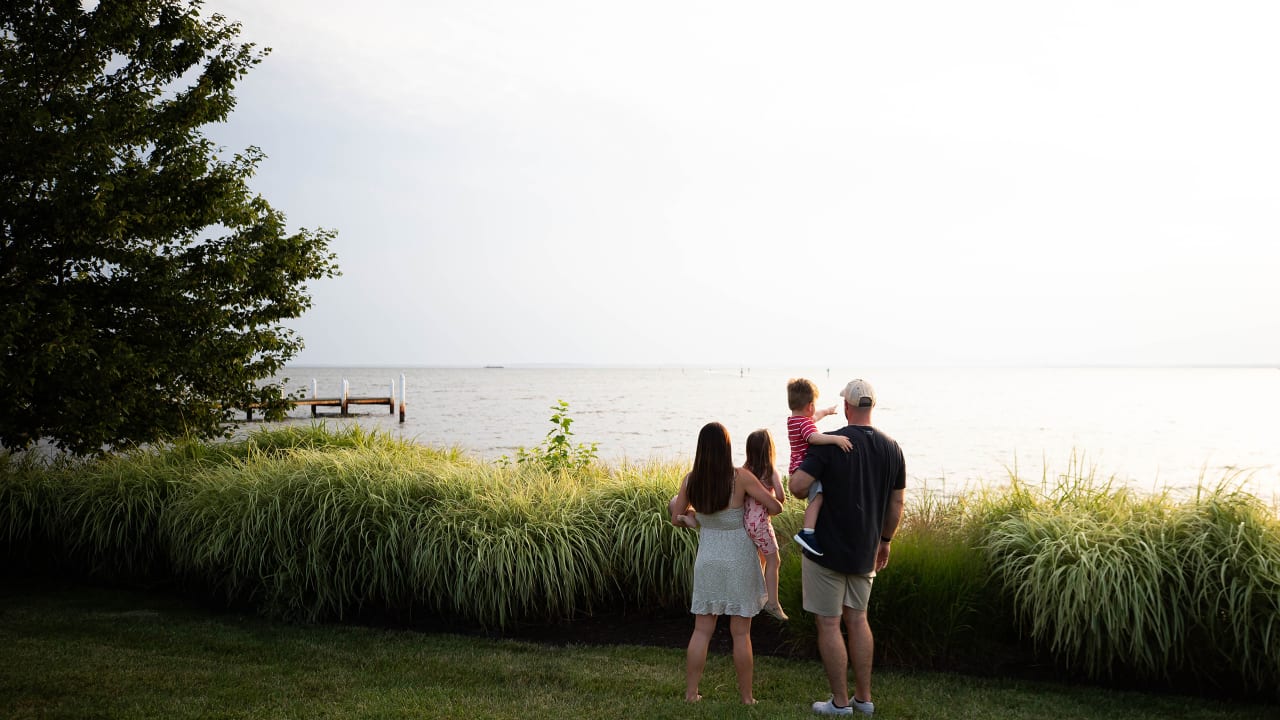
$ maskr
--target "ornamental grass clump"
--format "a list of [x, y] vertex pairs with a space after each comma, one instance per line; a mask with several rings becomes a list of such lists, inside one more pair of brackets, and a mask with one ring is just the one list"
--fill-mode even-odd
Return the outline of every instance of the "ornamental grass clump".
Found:
[[48, 518], [56, 504], [53, 493], [57, 486], [45, 480], [52, 469], [37, 462], [30, 456], [17, 456], [7, 453], [0, 453], [0, 561], [9, 566], [26, 566], [40, 562], [34, 555], [38, 548], [49, 548]]
[[352, 427], [335, 433], [319, 427], [258, 432], [238, 442], [211, 444], [188, 442], [89, 461], [44, 463], [3, 454], [0, 469], [0, 543], [10, 564], [123, 580], [176, 580], [277, 616], [314, 620], [344, 617], [367, 608], [401, 612], [417, 609], [498, 628], [525, 621], [566, 619], [609, 603], [663, 608], [686, 597], [697, 534], [672, 528], [664, 514], [683, 467], [549, 467], [541, 463], [499, 464], [476, 461], [454, 449], [436, 450]]
[[673, 609], [686, 606], [692, 590], [692, 576], [698, 541], [698, 532], [674, 528], [665, 509], [688, 468], [684, 464], [651, 462], [643, 465], [624, 464], [594, 485], [592, 505], [608, 528], [610, 571], [622, 603]]
[[[1075, 472], [1053, 487], [1045, 487], [1032, 504], [1010, 503], [1009, 514], [986, 527], [983, 545], [994, 576], [1009, 598], [1018, 622], [1031, 638], [1066, 667], [1092, 678], [1128, 677], [1256, 692], [1274, 692], [1280, 685], [1280, 620], [1280, 521], [1254, 497], [1228, 489], [1228, 482], [1181, 502], [1167, 493], [1147, 497], [1096, 479], [1091, 473]], [[1025, 495], [1030, 489], [1024, 485], [1010, 491]]]
[[334, 532], [340, 524], [356, 538], [364, 537], [377, 544], [367, 530], [380, 519], [375, 511], [342, 506], [353, 479], [341, 473], [345, 463], [357, 477], [364, 468], [314, 451], [303, 450], [291, 456], [274, 457], [263, 454], [207, 470], [190, 479], [167, 513], [165, 527], [176, 573], [191, 584], [206, 585], [225, 594], [228, 599], [263, 604], [272, 612], [303, 617], [320, 613], [333, 606], [344, 607], [351, 599], [337, 589], [343, 587], [345, 579], [373, 556], [372, 548], [363, 548], [345, 564], [333, 560], [354, 549], [335, 543]]
[[178, 481], [175, 465], [162, 456], [134, 451], [125, 456], [108, 459], [68, 471], [77, 481], [64, 476], [49, 527], [57, 539], [63, 562], [99, 578], [140, 580], [163, 575], [164, 551], [159, 532], [159, 520]]
[[525, 620], [544, 620], [572, 617], [576, 612], [587, 611], [609, 594], [613, 579], [609, 574], [609, 528], [601, 514], [593, 510], [587, 486], [567, 474], [530, 465], [504, 469], [489, 466], [481, 476], [455, 477], [453, 483], [471, 482], [476, 491], [463, 501], [439, 509], [427, 529], [432, 535], [421, 550], [438, 554], [434, 569], [441, 581], [448, 583], [449, 611], [489, 626], [505, 626]]
[[11, 551], [18, 563], [35, 567], [48, 567], [101, 579], [142, 580], [165, 575], [162, 539], [158, 534], [158, 520], [187, 464], [175, 460], [173, 454], [136, 449], [116, 456], [93, 459], [78, 459], [61, 456], [41, 461], [29, 455], [4, 455], [0, 463], [0, 515], [4, 515]]
[[1125, 495], [1118, 494], [1113, 509], [1089, 509], [1052, 506], [1029, 511], [1003, 521], [990, 530], [987, 547], [995, 561], [995, 571], [1012, 595], [1019, 617], [1035, 640], [1047, 643], [1051, 651], [1092, 677], [1110, 676], [1119, 662], [1128, 665], [1145, 675], [1156, 675], [1169, 665], [1187, 619], [1176, 601], [1179, 580], [1158, 529], [1158, 521], [1134, 511]]
[[278, 457], [265, 456], [205, 473], [175, 500], [167, 527], [177, 569], [191, 579], [208, 581], [229, 598], [260, 602], [272, 613], [312, 620], [342, 616], [365, 607], [398, 608], [425, 607], [498, 627], [526, 617], [560, 617], [590, 604], [596, 589], [604, 585], [602, 534], [593, 526], [582, 487], [531, 469], [504, 470], [487, 464], [457, 461], [445, 454], [406, 444], [388, 444], [379, 448], [297, 450]]
[[1274, 508], [1267, 507], [1259, 499], [1225, 482], [1182, 505], [1172, 514], [1169, 534], [1181, 551], [1177, 558], [1187, 605], [1195, 622], [1187, 636], [1183, 659], [1188, 672], [1224, 681], [1219, 676], [1237, 677], [1246, 687], [1269, 690], [1280, 698], [1280, 524]]

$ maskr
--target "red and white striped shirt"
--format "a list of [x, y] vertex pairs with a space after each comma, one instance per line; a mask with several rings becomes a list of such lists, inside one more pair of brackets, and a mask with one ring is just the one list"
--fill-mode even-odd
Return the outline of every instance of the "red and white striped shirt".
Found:
[[789, 474], [793, 474], [804, 459], [809, 449], [808, 437], [818, 431], [816, 425], [812, 419], [808, 417], [792, 415], [788, 417], [787, 425], [789, 442], [791, 451], [789, 467]]

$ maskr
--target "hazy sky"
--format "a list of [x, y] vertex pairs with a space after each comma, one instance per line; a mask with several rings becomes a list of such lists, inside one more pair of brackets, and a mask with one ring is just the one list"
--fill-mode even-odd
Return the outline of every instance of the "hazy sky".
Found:
[[307, 343], [296, 364], [482, 365], [527, 363], [788, 365], [1280, 363], [1280, 91], [1280, 2], [987, 2], [698, 2], [322, 0], [208, 0], [206, 10], [240, 20], [244, 38], [275, 49], [238, 87], [239, 106], [228, 124], [208, 131], [229, 153], [257, 144], [268, 156], [252, 184], [297, 227], [333, 227], [343, 277], [313, 285], [314, 308], [294, 324]]

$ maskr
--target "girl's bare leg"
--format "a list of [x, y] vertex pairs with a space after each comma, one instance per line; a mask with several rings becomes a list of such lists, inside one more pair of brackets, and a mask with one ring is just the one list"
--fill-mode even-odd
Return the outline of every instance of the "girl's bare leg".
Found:
[[767, 599], [764, 611], [781, 621], [790, 620], [781, 606], [779, 596], [779, 577], [780, 557], [778, 552], [766, 555], [761, 553], [760, 558], [766, 587]]
[[779, 570], [780, 564], [778, 551], [764, 556], [764, 565], [763, 569], [766, 588], [769, 603], [776, 607], [780, 608], [779, 591]]

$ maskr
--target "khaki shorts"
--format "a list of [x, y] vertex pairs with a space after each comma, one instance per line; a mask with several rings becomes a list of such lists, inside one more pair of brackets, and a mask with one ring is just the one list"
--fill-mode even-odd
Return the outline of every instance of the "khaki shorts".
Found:
[[843, 616], [843, 607], [849, 607], [858, 611], [866, 612], [872, 585], [875, 577], [875, 572], [865, 575], [850, 575], [836, 572], [820, 565], [804, 556], [802, 564], [803, 609], [813, 614], [830, 617]]

